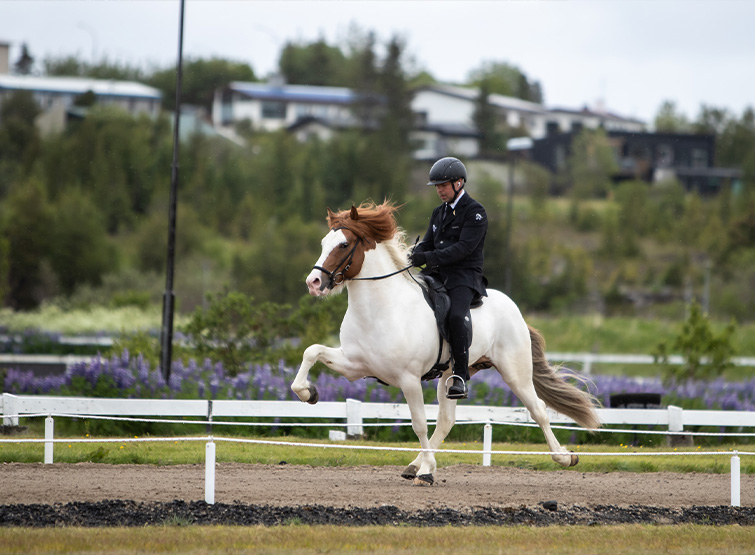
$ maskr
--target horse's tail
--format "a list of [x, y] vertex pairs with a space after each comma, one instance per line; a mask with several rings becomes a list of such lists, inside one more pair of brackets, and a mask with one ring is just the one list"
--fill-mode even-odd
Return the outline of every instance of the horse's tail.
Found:
[[[554, 367], [549, 364], [545, 355], [545, 340], [539, 331], [528, 325], [531, 339], [533, 364], [533, 382], [538, 397], [544, 401], [548, 407], [571, 418], [583, 427], [591, 429], [599, 428], [601, 424], [595, 408], [600, 405], [598, 399], [588, 392], [582, 390], [565, 380], [566, 373], [562, 371], [562, 367]], [[570, 371], [567, 375], [586, 385], [589, 380]]]

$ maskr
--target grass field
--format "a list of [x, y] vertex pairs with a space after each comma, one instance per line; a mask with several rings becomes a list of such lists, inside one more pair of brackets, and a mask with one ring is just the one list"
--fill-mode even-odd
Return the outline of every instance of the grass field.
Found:
[[[337, 442], [287, 437], [263, 439], [259, 441], [284, 441], [292, 445], [245, 444], [222, 441], [220, 435], [216, 440], [216, 462], [237, 462], [257, 464], [277, 464], [283, 460], [290, 464], [304, 464], [313, 466], [404, 465], [413, 455], [419, 444], [360, 441]], [[730, 454], [701, 455], [700, 452], [723, 451], [753, 451], [752, 446], [731, 444], [703, 448], [699, 447], [683, 448], [630, 446], [622, 444], [618, 446], [600, 445], [577, 445], [568, 447], [580, 455], [580, 463], [574, 472], [608, 472], [617, 471], [640, 472], [685, 472], [730, 473]], [[204, 461], [206, 440], [186, 441], [177, 438], [162, 442], [55, 443], [53, 461], [66, 463], [97, 462], [109, 464], [148, 464], [163, 465], [200, 463]], [[563, 470], [546, 455], [521, 455], [493, 454], [491, 465], [540, 470]], [[17, 462], [31, 463], [43, 461], [43, 445], [39, 443], [4, 443], [0, 444], [0, 463]], [[436, 457], [440, 468], [458, 463], [481, 464], [483, 454], [439, 453]], [[492, 451], [524, 451], [547, 452], [546, 444], [493, 443]], [[298, 447], [296, 443], [401, 448], [411, 451], [399, 451]], [[441, 449], [458, 450], [482, 450], [481, 443], [453, 443], [445, 442]], [[746, 474], [755, 473], [755, 457], [741, 457], [741, 473]], [[617, 456], [590, 456], [590, 453], [615, 453]], [[663, 452], [672, 452], [680, 455], [652, 455]], [[632, 456], [621, 456], [628, 453], [638, 453]]]
[[57, 553], [302, 553], [409, 553], [413, 554], [466, 553], [631, 554], [664, 553], [695, 554], [738, 554], [751, 553], [755, 542], [755, 529], [749, 527], [684, 525], [674, 526], [623, 525], [594, 527], [579, 526], [569, 527], [467, 527], [461, 528], [359, 527], [309, 526], [294, 525], [277, 527], [220, 527], [167, 525], [160, 527], [130, 528], [66, 528], [52, 529], [0, 528], [0, 552], [12, 554]]

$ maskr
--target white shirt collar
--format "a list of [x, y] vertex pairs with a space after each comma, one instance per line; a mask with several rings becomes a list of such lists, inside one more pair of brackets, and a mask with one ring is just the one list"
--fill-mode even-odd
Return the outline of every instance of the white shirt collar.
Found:
[[455, 208], [459, 201], [465, 193], [465, 190], [463, 189], [462, 188], [460, 192], [453, 203], [449, 205], [451, 209], [455, 209]]

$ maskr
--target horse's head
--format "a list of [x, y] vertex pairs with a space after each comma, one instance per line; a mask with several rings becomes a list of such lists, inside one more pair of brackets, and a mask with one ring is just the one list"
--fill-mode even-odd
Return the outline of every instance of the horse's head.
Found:
[[354, 206], [349, 210], [336, 213], [328, 210], [329, 232], [322, 240], [322, 253], [306, 280], [310, 295], [321, 296], [341, 291], [346, 281], [355, 277], [361, 272], [366, 253], [376, 248], [378, 243], [392, 237], [396, 231], [396, 225], [393, 215], [395, 207], [387, 202], [381, 205], [363, 204], [358, 208]]

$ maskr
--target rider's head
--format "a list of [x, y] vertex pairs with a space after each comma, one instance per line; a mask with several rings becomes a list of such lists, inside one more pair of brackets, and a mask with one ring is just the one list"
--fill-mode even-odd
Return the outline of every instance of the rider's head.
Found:
[[456, 198], [466, 182], [467, 174], [465, 166], [459, 159], [452, 157], [444, 157], [435, 162], [430, 170], [429, 177], [428, 186], [443, 186], [447, 183], [451, 183], [453, 194], [453, 198], [449, 200], [443, 199], [447, 202], [451, 202]]

